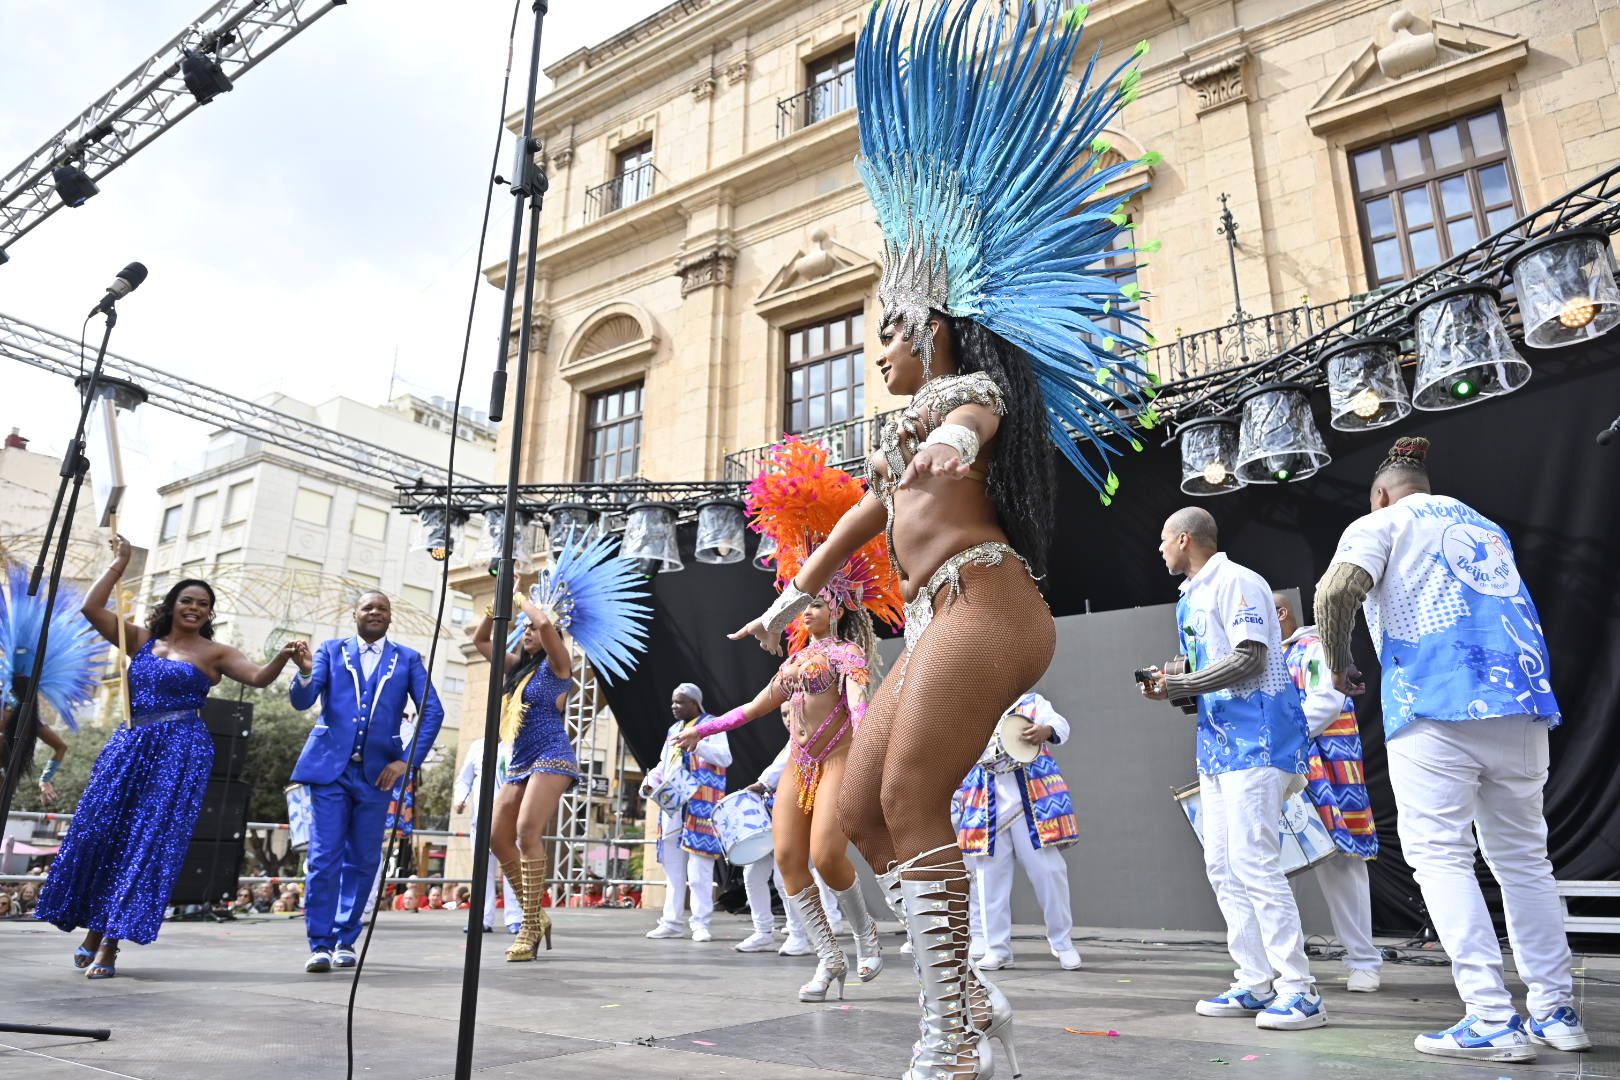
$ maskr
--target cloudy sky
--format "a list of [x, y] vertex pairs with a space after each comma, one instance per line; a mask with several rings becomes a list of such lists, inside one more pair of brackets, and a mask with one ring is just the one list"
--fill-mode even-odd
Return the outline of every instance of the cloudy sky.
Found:
[[[0, 312], [71, 335], [120, 267], [139, 259], [151, 270], [145, 286], [121, 305], [112, 351], [243, 397], [278, 391], [316, 402], [338, 393], [376, 404], [386, 399], [397, 358], [397, 390], [451, 396], [460, 354], [513, 7], [512, 0], [354, 0], [328, 14], [240, 80], [237, 89], [189, 115], [104, 180], [101, 193], [78, 209], [62, 209], [11, 248], [12, 261], [0, 269]], [[209, 0], [4, 0], [5, 60], [0, 70], [0, 171], [8, 171], [210, 5]], [[0, 360], [0, 432], [20, 427], [34, 449], [61, 454], [77, 412], [72, 383], [11, 360]], [[603, 39], [662, 8], [669, 0], [552, 0], [543, 36], [543, 64]], [[200, 451], [207, 429], [150, 408], [143, 416], [155, 481], [133, 495], [124, 524], [139, 543], [155, 528], [155, 485], [172, 478], [172, 465]], [[480, 297], [465, 401], [484, 408], [497, 343], [499, 292], [485, 285]], [[487, 262], [503, 257], [512, 217], [504, 187], [493, 205]], [[521, 105], [532, 5], [523, 0], [511, 108]]]

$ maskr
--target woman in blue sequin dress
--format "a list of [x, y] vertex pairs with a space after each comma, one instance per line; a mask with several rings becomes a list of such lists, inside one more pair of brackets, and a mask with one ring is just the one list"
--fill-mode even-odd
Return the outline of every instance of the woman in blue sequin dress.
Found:
[[[507, 961], [532, 961], [542, 940], [549, 951], [551, 922], [543, 907], [547, 867], [545, 834], [554, 818], [562, 795], [580, 778], [577, 758], [561, 714], [572, 684], [569, 648], [556, 624], [521, 592], [513, 600], [529, 618], [518, 650], [506, 656], [501, 742], [512, 746], [505, 784], [496, 793], [490, 846], [508, 880], [517, 883], [523, 911], [523, 925], [516, 941], [506, 952]], [[489, 610], [474, 636], [474, 645], [487, 660], [493, 655], [492, 614]]]
[[[225, 676], [252, 687], [269, 686], [292, 656], [296, 643], [288, 642], [267, 665], [256, 665], [238, 650], [212, 641], [213, 592], [206, 582], [189, 579], [178, 582], [153, 611], [147, 625], [123, 624], [124, 645], [129, 654], [130, 724], [117, 729], [98, 756], [40, 897], [35, 916], [68, 931], [83, 927], [88, 931], [73, 960], [93, 979], [112, 977], [121, 940], [145, 945], [155, 939], [188, 846], [211, 771], [214, 743], [199, 714], [211, 687]], [[113, 539], [114, 562], [86, 595], [83, 614], [108, 641], [118, 643], [119, 619], [106, 605], [131, 556], [128, 541], [120, 536]]]

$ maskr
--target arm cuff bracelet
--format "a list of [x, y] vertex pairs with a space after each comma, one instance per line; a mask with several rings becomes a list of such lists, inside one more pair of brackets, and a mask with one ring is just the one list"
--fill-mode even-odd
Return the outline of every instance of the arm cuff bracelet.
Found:
[[962, 462], [967, 465], [972, 465], [978, 456], [979, 448], [979, 439], [975, 432], [963, 425], [955, 424], [942, 424], [931, 432], [924, 441], [923, 446], [943, 445], [955, 450]]
[[813, 597], [799, 590], [793, 582], [789, 580], [777, 598], [760, 619], [766, 630], [773, 635], [782, 633], [797, 615], [809, 607]]

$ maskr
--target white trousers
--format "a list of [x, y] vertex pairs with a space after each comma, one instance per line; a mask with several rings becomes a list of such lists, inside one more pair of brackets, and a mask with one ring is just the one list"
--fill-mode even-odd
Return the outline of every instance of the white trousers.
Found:
[[1366, 862], [1361, 858], [1341, 853], [1317, 864], [1312, 868], [1327, 904], [1335, 935], [1345, 949], [1344, 964], [1350, 970], [1378, 971], [1382, 964], [1382, 956], [1372, 940], [1369, 875]]
[[1450, 723], [1419, 719], [1386, 742], [1390, 776], [1397, 804], [1399, 833], [1405, 858], [1413, 869], [1435, 930], [1452, 961], [1453, 979], [1467, 1011], [1487, 1021], [1504, 1021], [1516, 1012], [1504, 981], [1502, 953], [1475, 872], [1475, 840], [1502, 892], [1508, 933], [1517, 968], [1528, 989], [1527, 1004], [1532, 1015], [1542, 1019], [1559, 1007], [1573, 1005], [1572, 966], [1560, 902], [1547, 853], [1543, 795], [1549, 760], [1547, 723], [1518, 715]]
[[[489, 858], [483, 921], [485, 927], [492, 927], [495, 916], [495, 880], [499, 873], [498, 861], [492, 851]], [[521, 925], [522, 920], [521, 903], [511, 880], [503, 878], [504, 916], [505, 925], [509, 927]]]
[[998, 832], [993, 855], [967, 855], [965, 861], [976, 887], [970, 906], [978, 913], [969, 922], [976, 925], [975, 939], [982, 939], [985, 952], [1007, 958], [1012, 956], [1011, 933], [1012, 925], [1011, 902], [1014, 859], [1029, 878], [1044, 917], [1049, 947], [1056, 952], [1071, 948], [1072, 921], [1067, 867], [1060, 851], [1052, 847], [1034, 847], [1025, 816], [1020, 812], [1009, 827]]
[[1283, 997], [1315, 991], [1306, 956], [1297, 904], [1281, 868], [1279, 823], [1285, 794], [1293, 777], [1277, 767], [1262, 767], [1200, 777], [1206, 872], [1227, 925], [1228, 950], [1237, 966], [1233, 983], [1262, 995], [1274, 988]]
[[770, 894], [770, 883], [774, 869], [774, 860], [767, 856], [749, 864], [743, 868], [744, 887], [752, 921], [754, 933], [770, 934], [774, 928]]
[[[812, 866], [811, 870], [813, 878], [818, 888], [824, 910], [829, 920], [829, 925], [836, 926], [843, 918], [836, 894], [823, 881], [818, 871]], [[786, 916], [786, 926], [789, 940], [798, 941], [808, 941], [805, 929], [792, 905], [784, 904]], [[784, 897], [788, 896], [788, 891], [779, 871], [772, 862], [774, 880], [778, 893]]]
[[692, 854], [673, 841], [660, 846], [660, 863], [669, 879], [660, 924], [673, 929], [680, 929], [689, 887], [691, 896], [691, 913], [689, 924], [692, 930], [708, 927], [713, 910], [714, 859]]

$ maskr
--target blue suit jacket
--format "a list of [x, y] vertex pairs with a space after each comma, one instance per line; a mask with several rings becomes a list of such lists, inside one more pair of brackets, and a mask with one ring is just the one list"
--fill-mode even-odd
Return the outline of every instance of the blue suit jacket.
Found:
[[[364, 670], [352, 637], [325, 641], [316, 651], [310, 679], [295, 679], [289, 693], [292, 705], [302, 711], [321, 701], [321, 712], [290, 778], [297, 783], [322, 784], [335, 782], [348, 764], [353, 750], [359, 716], [359, 689]], [[363, 775], [373, 784], [387, 765], [407, 757], [400, 730], [407, 700], [415, 703], [420, 723], [414, 758], [407, 761], [413, 770], [420, 767], [432, 746], [443, 720], [443, 710], [419, 652], [387, 640], [377, 667], [378, 682], [363, 750]]]

